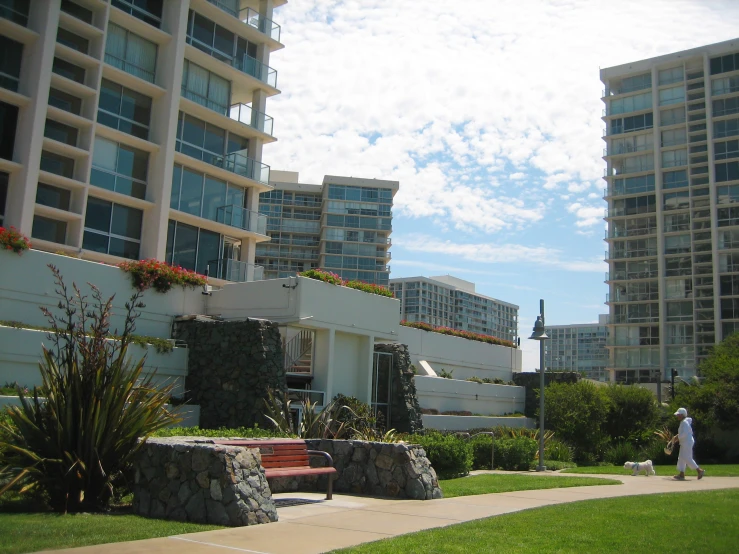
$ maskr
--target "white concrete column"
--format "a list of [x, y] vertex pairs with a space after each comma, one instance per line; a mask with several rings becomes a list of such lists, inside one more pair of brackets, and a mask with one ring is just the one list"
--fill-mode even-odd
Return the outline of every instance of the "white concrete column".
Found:
[[11, 175], [8, 192], [5, 219], [5, 226], [14, 226], [30, 238], [32, 228], [40, 161], [48, 103], [48, 92], [50, 84], [60, 9], [58, 2], [35, 2], [30, 10], [28, 28], [38, 33], [38, 38], [31, 44], [24, 45], [19, 88], [20, 93], [30, 97], [30, 102], [24, 107], [19, 109], [14, 148], [14, 160], [24, 167]]
[[360, 368], [360, 376], [363, 370], [367, 376], [366, 381], [366, 389], [363, 395], [360, 394], [359, 399], [368, 404], [371, 404], [372, 398], [373, 379], [374, 357], [374, 348], [375, 338], [373, 335], [369, 335], [366, 339], [367, 349], [367, 354], [365, 357], [365, 368]]
[[326, 343], [326, 391], [326, 401], [329, 402], [335, 395], [333, 388], [335, 364], [335, 329], [331, 327], [328, 331], [328, 335]]
[[189, 2], [182, 2], [178, 0], [170, 0], [164, 3], [163, 21], [167, 21], [170, 27], [167, 31], [172, 34], [172, 39], [169, 43], [159, 46], [157, 56], [157, 83], [164, 85], [167, 89], [163, 96], [153, 101], [150, 127], [151, 131], [150, 140], [158, 144], [161, 149], [155, 154], [151, 155], [150, 159], [147, 189], [147, 200], [154, 202], [155, 206], [145, 212], [142, 231], [141, 258], [165, 259], [168, 219], [171, 191], [176, 139], [177, 120], [179, 112], [180, 91], [184, 62], [185, 43]]

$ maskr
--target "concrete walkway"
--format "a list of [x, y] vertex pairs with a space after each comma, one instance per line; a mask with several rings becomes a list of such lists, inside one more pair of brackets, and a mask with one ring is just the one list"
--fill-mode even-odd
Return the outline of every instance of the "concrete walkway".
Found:
[[[428, 501], [394, 500], [335, 494], [333, 500], [325, 501], [320, 493], [288, 493], [274, 495], [279, 504], [289, 504], [292, 499], [309, 500], [307, 504], [278, 507], [279, 523], [226, 529], [146, 540], [52, 551], [57, 554], [62, 553], [86, 554], [91, 553], [118, 554], [142, 553], [155, 554], [225, 554], [232, 552], [259, 554], [314, 554], [422, 530], [544, 506], [582, 500], [649, 494], [734, 488], [739, 488], [739, 477], [707, 477], [699, 482], [694, 476], [682, 483], [666, 477], [592, 475], [596, 477], [621, 480], [623, 484], [524, 491], [461, 497]], [[550, 476], [558, 474], [546, 472]]]

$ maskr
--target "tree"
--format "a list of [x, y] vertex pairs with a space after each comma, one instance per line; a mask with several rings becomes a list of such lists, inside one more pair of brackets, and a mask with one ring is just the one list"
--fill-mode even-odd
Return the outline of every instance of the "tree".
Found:
[[645, 442], [653, 439], [653, 432], [657, 425], [659, 417], [659, 407], [653, 394], [647, 389], [631, 385], [610, 384], [602, 389], [610, 401], [610, 408], [603, 429], [611, 439], [617, 441]]

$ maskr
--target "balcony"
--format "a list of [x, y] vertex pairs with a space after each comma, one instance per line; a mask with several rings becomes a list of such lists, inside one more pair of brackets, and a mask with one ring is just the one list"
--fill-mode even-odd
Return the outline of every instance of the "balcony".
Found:
[[29, 9], [29, 4], [27, 1], [24, 6], [12, 7], [13, 2], [9, 2], [10, 6], [5, 3], [0, 4], [0, 18], [7, 19], [24, 27], [27, 27], [29, 15], [28, 11]]
[[229, 113], [230, 118], [240, 122], [268, 135], [273, 136], [273, 118], [260, 111], [254, 109], [248, 105], [239, 103], [230, 106]]
[[267, 220], [266, 216], [246, 209], [236, 205], [228, 205], [217, 208], [216, 213], [216, 221], [230, 226], [266, 236]]
[[271, 87], [276, 88], [277, 71], [254, 58], [246, 54], [239, 57], [230, 57], [216, 51], [209, 45], [202, 42], [188, 34], [187, 37], [187, 42], [199, 50], [224, 63], [230, 65], [243, 73], [255, 78]]
[[209, 277], [235, 282], [259, 281], [263, 279], [263, 267], [232, 259], [220, 259], [216, 260], [212, 260], [208, 262], [208, 271]]
[[606, 293], [606, 303], [614, 302], [615, 303], [631, 302], [654, 301], [658, 300], [658, 292], [630, 293], [632, 294], [617, 292], [613, 293], [615, 294]]
[[657, 256], [657, 248], [646, 248], [642, 249], [625, 250], [620, 249], [610, 252], [606, 250], [605, 253], [605, 261], [618, 259], [633, 258], [650, 257]]
[[207, 1], [235, 18], [265, 34], [272, 39], [279, 42], [281, 30], [280, 26], [275, 23], [271, 20], [263, 16], [257, 11], [251, 8], [245, 8], [240, 10], [234, 7], [227, 2], [216, 0], [207, 0]]
[[105, 55], [104, 62], [134, 76], [138, 77], [153, 84], [155, 80], [155, 73], [118, 57], [106, 52]]
[[180, 152], [189, 156], [243, 177], [256, 181], [265, 185], [269, 185], [269, 177], [270, 169], [267, 165], [246, 156], [238, 152], [234, 152], [226, 155], [221, 155], [205, 150], [201, 147], [193, 145], [178, 139], [176, 145], [176, 151]]

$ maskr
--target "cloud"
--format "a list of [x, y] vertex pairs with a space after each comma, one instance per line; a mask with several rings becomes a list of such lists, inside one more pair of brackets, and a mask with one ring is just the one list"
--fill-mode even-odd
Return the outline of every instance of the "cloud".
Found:
[[604, 262], [595, 260], [570, 260], [562, 258], [562, 251], [543, 246], [534, 247], [517, 244], [461, 243], [455, 243], [451, 241], [441, 241], [435, 237], [419, 234], [394, 238], [394, 243], [406, 250], [416, 252], [423, 252], [429, 254], [440, 254], [457, 257], [478, 263], [497, 263], [532, 264], [578, 272], [602, 272], [604, 268]]
[[574, 214], [577, 218], [576, 226], [581, 227], [588, 227], [602, 222], [604, 215], [604, 206], [590, 206], [584, 205], [578, 202], [576, 202], [567, 207], [567, 211]]

